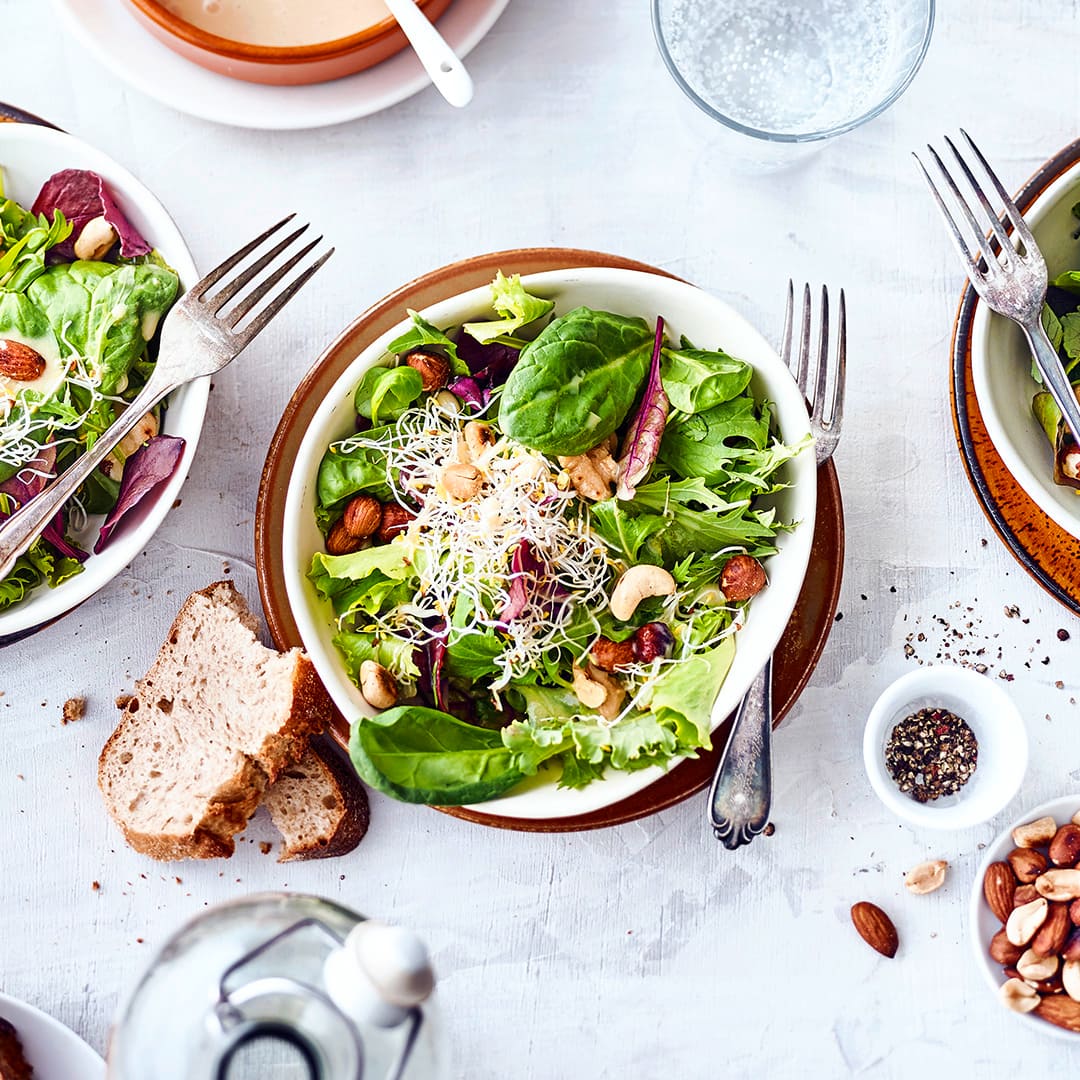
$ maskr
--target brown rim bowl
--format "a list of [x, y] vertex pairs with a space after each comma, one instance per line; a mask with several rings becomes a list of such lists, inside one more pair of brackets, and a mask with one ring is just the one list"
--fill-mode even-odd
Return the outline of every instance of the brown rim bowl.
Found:
[[[319, 44], [282, 47], [259, 45], [235, 41], [212, 34], [177, 16], [157, 0], [129, 0], [133, 15], [157, 39], [184, 58], [218, 74], [246, 81], [274, 85], [300, 85], [324, 82], [350, 75], [379, 64], [408, 46], [408, 41], [394, 18], [390, 17], [347, 37]], [[416, 0], [431, 21], [437, 20], [450, 5], [451, 0]]]

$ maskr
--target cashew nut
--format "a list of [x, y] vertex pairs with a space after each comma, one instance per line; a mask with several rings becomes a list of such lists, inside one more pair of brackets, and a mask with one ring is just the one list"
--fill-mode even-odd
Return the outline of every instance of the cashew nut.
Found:
[[360, 668], [360, 687], [363, 698], [375, 709], [388, 709], [398, 701], [398, 686], [393, 676], [387, 668], [372, 660], [364, 660]]
[[158, 434], [159, 426], [156, 416], [151, 412], [147, 412], [135, 426], [106, 457], [101, 464], [101, 471], [114, 480], [118, 481], [122, 478], [125, 461], [133, 454], [148, 440]]
[[78, 260], [100, 260], [105, 256], [119, 238], [115, 229], [102, 215], [87, 222], [74, 244], [74, 254]]
[[482, 475], [476, 465], [457, 463], [447, 466], [443, 472], [442, 481], [447, 493], [457, 501], [467, 501], [479, 493], [483, 482]]
[[611, 493], [611, 487], [617, 479], [618, 467], [606, 443], [587, 451], [587, 454], [567, 457], [562, 455], [558, 459], [578, 494], [583, 498], [593, 501], [600, 501], [609, 497]]
[[621, 709], [627, 693], [619, 681], [591, 662], [585, 670], [575, 664], [572, 669], [573, 673], [572, 685], [576, 695], [583, 705], [597, 710], [606, 719], [614, 719]]
[[605, 701], [607, 694], [607, 689], [598, 681], [593, 680], [585, 670], [575, 664], [572, 669], [573, 674], [572, 685], [575, 694], [581, 703], [590, 708], [599, 708]]
[[672, 595], [676, 590], [676, 584], [672, 575], [664, 568], [648, 564], [642, 564], [629, 568], [619, 579], [612, 593], [609, 604], [612, 614], [621, 621], [629, 620], [642, 600], [649, 597]]

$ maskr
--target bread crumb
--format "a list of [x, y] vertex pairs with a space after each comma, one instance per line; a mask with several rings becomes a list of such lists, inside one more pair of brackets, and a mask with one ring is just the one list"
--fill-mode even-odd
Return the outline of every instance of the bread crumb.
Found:
[[126, 710], [128, 706], [133, 699], [133, 696], [129, 694], [121, 694], [116, 697], [115, 702], [116, 707], [120, 710]]
[[259, 843], [259, 847], [260, 851], [263, 855], [267, 855], [271, 852], [272, 848], [272, 844], [268, 842], [264, 841]]
[[96, 892], [100, 891], [101, 887], [100, 882], [96, 881], [92, 881], [91, 887], [92, 891]]
[[72, 697], [65, 701], [62, 708], [62, 716], [61, 721], [62, 725], [78, 721], [84, 718], [86, 709], [86, 699], [83, 697]]

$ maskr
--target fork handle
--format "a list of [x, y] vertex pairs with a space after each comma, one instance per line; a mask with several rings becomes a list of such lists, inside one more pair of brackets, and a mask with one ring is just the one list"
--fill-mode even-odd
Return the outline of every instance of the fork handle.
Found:
[[1059, 356], [1045, 330], [1040, 317], [1036, 318], [1029, 323], [1021, 324], [1038, 369], [1047, 388], [1061, 412], [1075, 439], [1080, 443], [1080, 405], [1063, 367]]
[[772, 656], [755, 678], [739, 706], [728, 741], [714, 777], [709, 799], [710, 817], [715, 837], [730, 851], [750, 842], [767, 826], [771, 804]]
[[156, 380], [152, 377], [121, 415], [95, 442], [91, 449], [80, 457], [46, 488], [22, 507], [0, 526], [0, 581], [10, 573], [17, 559], [29, 548], [60, 509], [70, 499], [102, 461], [153, 407], [176, 387], [171, 381]]

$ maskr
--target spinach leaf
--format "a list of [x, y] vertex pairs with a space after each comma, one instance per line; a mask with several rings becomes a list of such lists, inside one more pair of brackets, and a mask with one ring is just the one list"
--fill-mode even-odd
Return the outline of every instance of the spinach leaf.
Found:
[[1080, 359], [1080, 312], [1065, 314], [1061, 320], [1062, 338], [1059, 348], [1065, 352], [1067, 360], [1064, 365], [1067, 373], [1071, 373]]
[[503, 743], [499, 732], [469, 725], [441, 711], [419, 706], [399, 706], [376, 716], [355, 721], [351, 731], [350, 756], [360, 776], [374, 788], [402, 801], [435, 805], [460, 805], [493, 799], [507, 792], [523, 778], [523, 772], [513, 764], [513, 754]]
[[453, 373], [457, 375], [469, 375], [469, 370], [465, 362], [460, 359], [456, 342], [444, 332], [426, 320], [413, 309], [406, 309], [414, 325], [390, 343], [387, 348], [390, 353], [399, 356], [423, 348], [434, 346], [444, 351], [450, 360]]
[[45, 269], [45, 256], [48, 250], [68, 237], [71, 232], [71, 226], [60, 212], [56, 210], [51, 223], [42, 215], [28, 214], [18, 222], [19, 238], [13, 243], [5, 236], [8, 241], [0, 258], [0, 281], [3, 289], [13, 292], [23, 292]]
[[491, 286], [493, 310], [501, 317], [497, 320], [467, 323], [461, 328], [480, 343], [485, 344], [501, 337], [512, 334], [521, 328], [548, 314], [554, 307], [554, 302], [533, 296], [526, 291], [518, 273], [506, 278], [499, 270]]
[[49, 268], [31, 284], [27, 291], [28, 297], [45, 315], [52, 327], [61, 348], [61, 355], [82, 354], [86, 351], [89, 315], [92, 297], [102, 280], [116, 271], [116, 265], [100, 262], [82, 261], [68, 264], [60, 264]]
[[374, 424], [396, 420], [423, 392], [423, 379], [419, 371], [405, 364], [394, 368], [376, 367], [368, 370], [357, 387], [354, 397], [354, 408], [359, 415], [372, 420]]
[[332, 507], [360, 492], [368, 492], [384, 503], [394, 498], [387, 473], [386, 453], [376, 451], [368, 447], [359, 447], [345, 453], [331, 446], [324, 455], [319, 468], [317, 480], [317, 494], [320, 507]]
[[685, 413], [700, 413], [741, 394], [748, 388], [753, 372], [751, 366], [720, 351], [706, 351], [689, 348], [675, 349], [666, 348], [661, 357], [661, 374], [665, 391], [673, 408]]
[[1054, 277], [1050, 282], [1050, 286], [1060, 288], [1073, 293], [1080, 293], [1080, 270], [1068, 270]]
[[474, 600], [470, 594], [462, 593], [456, 598], [446, 641], [445, 669], [448, 676], [471, 683], [495, 673], [499, 670], [493, 660], [503, 652], [504, 647], [497, 637], [494, 630], [487, 628], [465, 632], [464, 628], [470, 624], [474, 607]]
[[654, 337], [645, 320], [580, 307], [555, 320], [522, 349], [519, 360], [507, 379], [500, 402], [499, 425], [504, 433], [526, 445], [547, 454], [568, 456], [582, 454], [600, 443], [620, 426], [632, 407], [647, 373]]

